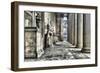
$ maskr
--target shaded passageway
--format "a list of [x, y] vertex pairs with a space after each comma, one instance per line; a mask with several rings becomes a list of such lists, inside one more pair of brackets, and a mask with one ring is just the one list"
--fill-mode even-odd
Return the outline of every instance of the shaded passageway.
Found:
[[89, 14], [75, 13], [64, 13], [46, 12], [41, 12], [35, 11], [31, 12], [29, 11], [25, 11], [25, 44], [25, 60], [37, 60], [35, 61], [42, 60], [59, 60], [80, 59], [89, 59], [90, 57], [90, 34], [91, 36], [90, 27], [90, 16]]

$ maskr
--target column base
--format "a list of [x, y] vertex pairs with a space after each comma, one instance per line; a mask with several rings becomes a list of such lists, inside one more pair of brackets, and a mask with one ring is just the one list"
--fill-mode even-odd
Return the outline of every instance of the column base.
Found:
[[90, 53], [90, 49], [84, 49], [84, 48], [80, 51], [83, 53]]

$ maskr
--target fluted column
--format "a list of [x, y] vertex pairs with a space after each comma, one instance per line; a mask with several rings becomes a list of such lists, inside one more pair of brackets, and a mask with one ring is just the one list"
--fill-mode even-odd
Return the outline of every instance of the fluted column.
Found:
[[84, 36], [83, 40], [84, 38], [83, 43], [83, 47], [82, 52], [90, 52], [90, 36], [91, 38], [90, 34], [91, 36], [90, 27], [91, 27], [90, 24], [90, 15], [88, 14], [84, 14], [84, 20], [83, 33], [83, 38]]
[[77, 43], [77, 13], [75, 13], [75, 41], [74, 39], [75, 44], [74, 44], [76, 47]]
[[75, 14], [71, 13], [69, 14], [68, 15], [68, 32], [67, 30], [68, 34], [68, 42], [74, 45], [75, 45]]
[[78, 20], [77, 21], [77, 47], [79, 48], [83, 48], [83, 13], [82, 15], [81, 13], [77, 15]]

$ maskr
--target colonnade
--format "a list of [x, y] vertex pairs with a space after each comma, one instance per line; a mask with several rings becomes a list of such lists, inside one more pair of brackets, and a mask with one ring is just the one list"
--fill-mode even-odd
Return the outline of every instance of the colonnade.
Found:
[[89, 14], [85, 14], [79, 13], [77, 14], [69, 14], [69, 15], [68, 19], [69, 17], [68, 24], [68, 42], [69, 42], [75, 46], [77, 48], [81, 48], [82, 50], [82, 52], [88, 52], [89, 54], [90, 51], [91, 46], [90, 48], [90, 46], [91, 42], [90, 44], [91, 40], [90, 42], [91, 37], [91, 33], [90, 30], [91, 32], [90, 26], [91, 28], [90, 23], [90, 15]]
[[[67, 41], [73, 45], [72, 47], [79, 48], [81, 48], [81, 52], [85, 52], [89, 53], [90, 52], [91, 44], [90, 46], [91, 42], [90, 44], [91, 37], [90, 39], [91, 35], [90, 22], [90, 14], [76, 13], [65, 13], [67, 14], [61, 13], [45, 12], [28, 12], [28, 10], [25, 14], [25, 41], [26, 39], [25, 44], [25, 46], [26, 48], [25, 48], [27, 56], [32, 56], [30, 55], [32, 54], [26, 50], [31, 50], [32, 48], [33, 52], [31, 53], [35, 52], [36, 52], [36, 55], [33, 54], [32, 57], [33, 55], [39, 57], [43, 54], [45, 49], [49, 46], [49, 47], [53, 45], [54, 43], [54, 42], [58, 41], [62, 41], [64, 40], [63, 33], [63, 20], [65, 16], [67, 18], [66, 23], [67, 21]], [[30, 46], [30, 41], [28, 40], [33, 40], [31, 45], [33, 45], [32, 47], [27, 48], [27, 45], [28, 43]], [[27, 36], [31, 35], [30, 36], [30, 37]], [[33, 36], [34, 34], [34, 38]]]

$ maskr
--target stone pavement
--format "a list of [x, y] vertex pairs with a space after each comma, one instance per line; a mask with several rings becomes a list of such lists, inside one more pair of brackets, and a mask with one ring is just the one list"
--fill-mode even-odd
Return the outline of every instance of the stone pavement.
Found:
[[[56, 44], [51, 47], [47, 48], [44, 52], [46, 52], [39, 58], [34, 60], [37, 60], [35, 61], [40, 60], [45, 60], [43, 61], [50, 60], [48, 61], [55, 60], [65, 60], [78, 59], [89, 59], [90, 57], [90, 53], [82, 53], [80, 48], [75, 48], [70, 46], [72, 46], [70, 43], [66, 42], [57, 42]], [[71, 48], [68, 48], [69, 47]]]

